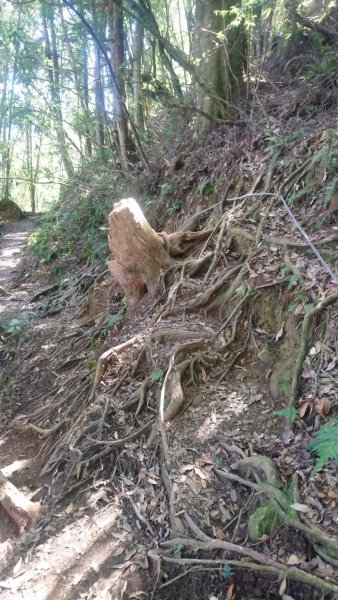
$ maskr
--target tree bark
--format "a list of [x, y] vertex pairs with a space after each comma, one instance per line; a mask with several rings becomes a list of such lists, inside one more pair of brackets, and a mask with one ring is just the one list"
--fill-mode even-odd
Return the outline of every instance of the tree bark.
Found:
[[100, 48], [95, 44], [94, 78], [95, 105], [96, 127], [96, 143], [102, 159], [103, 155], [105, 143], [105, 130], [104, 125], [105, 117], [104, 119], [105, 106], [104, 99], [101, 76], [101, 59]]
[[48, 6], [41, 6], [41, 12], [44, 35], [45, 50], [46, 64], [46, 68], [50, 86], [50, 92], [52, 104], [52, 113], [54, 117], [57, 140], [63, 165], [67, 174], [68, 178], [72, 178], [74, 171], [67, 145], [63, 121], [60, 88], [60, 82], [59, 59], [58, 55], [55, 29], [53, 8]]
[[134, 115], [134, 122], [140, 133], [144, 133], [144, 117], [142, 97], [142, 58], [144, 42], [144, 25], [140, 20], [136, 20], [132, 46], [133, 60], [133, 81], [132, 85], [133, 89]]
[[238, 0], [210, 0], [206, 2], [198, 0], [196, 6], [194, 53], [198, 65], [197, 70], [197, 109], [201, 112], [196, 124], [200, 132], [208, 131], [220, 120], [229, 118], [230, 106], [239, 97], [243, 84], [243, 68], [244, 64], [242, 32], [240, 27], [233, 27], [230, 22], [230, 17], [215, 13], [217, 11], [230, 10], [231, 6], [239, 4]]
[[113, 92], [114, 102], [114, 113], [117, 129], [117, 135], [120, 153], [120, 158], [124, 169], [127, 170], [128, 166], [128, 151], [131, 147], [131, 142], [128, 129], [128, 117], [125, 110], [125, 91], [124, 80], [122, 71], [124, 64], [124, 43], [123, 12], [123, 0], [109, 0], [110, 27], [111, 33], [111, 55], [112, 65], [115, 76], [115, 83]]
[[32, 502], [28, 499], [5, 477], [0, 470], [0, 503], [12, 521], [16, 524], [20, 531], [24, 530], [35, 522], [39, 515], [41, 507], [39, 503]]

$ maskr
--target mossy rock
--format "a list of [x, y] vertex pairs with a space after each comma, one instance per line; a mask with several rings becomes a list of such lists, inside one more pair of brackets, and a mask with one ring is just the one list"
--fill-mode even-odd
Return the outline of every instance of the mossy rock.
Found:
[[10, 200], [2, 200], [0, 203], [0, 218], [6, 221], [17, 221], [24, 218], [24, 213], [17, 204]]
[[262, 536], [266, 535], [270, 535], [274, 532], [279, 528], [281, 524], [281, 520], [277, 512], [271, 504], [267, 504], [258, 508], [250, 517], [248, 523], [248, 529], [250, 538], [253, 542], [259, 540]]

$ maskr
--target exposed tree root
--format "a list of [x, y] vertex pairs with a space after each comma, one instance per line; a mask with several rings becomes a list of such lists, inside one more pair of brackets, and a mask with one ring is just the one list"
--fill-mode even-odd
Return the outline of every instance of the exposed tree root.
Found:
[[96, 391], [100, 383], [108, 365], [113, 357], [118, 357], [119, 353], [132, 346], [141, 339], [142, 336], [136, 335], [128, 341], [109, 349], [100, 356], [97, 362], [96, 370], [94, 380], [92, 387], [92, 390], [90, 395], [90, 399], [93, 399]]
[[294, 406], [298, 399], [299, 391], [299, 384], [304, 362], [308, 351], [310, 330], [310, 327], [314, 318], [318, 315], [327, 307], [331, 305], [338, 300], [338, 291], [331, 294], [322, 300], [309, 312], [305, 315], [302, 326], [300, 347], [292, 380], [290, 402], [290, 406]]
[[[164, 562], [181, 565], [197, 565], [216, 566], [229, 565], [240, 568], [263, 573], [276, 575], [281, 579], [287, 579], [305, 584], [318, 589], [323, 592], [337, 595], [338, 591], [338, 586], [326, 580], [301, 570], [295, 567], [289, 567], [281, 563], [269, 564], [259, 564], [245, 560], [223, 559], [176, 558], [160, 553], [160, 559]], [[183, 546], [183, 540], [182, 538], [180, 541]], [[187, 545], [191, 548], [191, 544]]]
[[[258, 483], [254, 483], [231, 473], [221, 470], [215, 468], [215, 473], [222, 478], [233, 480], [266, 495], [275, 507], [282, 520], [285, 524], [301, 531], [306, 534], [309, 539], [320, 544], [323, 551], [327, 550], [328, 555], [332, 554], [338, 557], [338, 542], [334, 537], [329, 535], [323, 530], [311, 524], [306, 524], [301, 521], [297, 512], [293, 509], [292, 504], [298, 500], [295, 497], [291, 502], [286, 492], [283, 491], [283, 487], [278, 475], [275, 467], [271, 460], [266, 457], [260, 456], [252, 456], [241, 460], [232, 466], [235, 470], [245, 467], [252, 467], [263, 470], [266, 478], [266, 482], [258, 481]], [[298, 488], [296, 475], [293, 481], [293, 489]]]

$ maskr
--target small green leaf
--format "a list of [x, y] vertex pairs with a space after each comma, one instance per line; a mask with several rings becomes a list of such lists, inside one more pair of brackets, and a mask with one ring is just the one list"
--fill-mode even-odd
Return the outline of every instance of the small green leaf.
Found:
[[305, 305], [304, 310], [305, 314], [309, 313], [314, 307], [314, 304], [313, 303], [309, 303]]
[[223, 578], [226, 579], [230, 578], [233, 574], [233, 570], [231, 566], [232, 565], [226, 564], [225, 563], [222, 570], [222, 574], [221, 572]]
[[293, 274], [289, 279], [288, 285], [287, 288], [290, 289], [296, 285], [299, 281], [299, 276], [295, 274]]
[[164, 373], [162, 369], [159, 369], [159, 370], [152, 372], [148, 377], [150, 380], [155, 381], [163, 382], [164, 377]]

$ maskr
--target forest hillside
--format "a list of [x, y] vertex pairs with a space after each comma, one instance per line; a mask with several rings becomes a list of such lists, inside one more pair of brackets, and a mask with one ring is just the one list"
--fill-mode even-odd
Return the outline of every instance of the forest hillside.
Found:
[[293, 2], [286, 0], [104, 0], [103, 2], [4, 2], [0, 16], [0, 371], [0, 589], [3, 600], [156, 599], [205, 600], [325, 600], [338, 598], [338, 74], [338, 10], [335, 2], [324, 0]]

